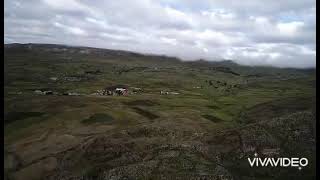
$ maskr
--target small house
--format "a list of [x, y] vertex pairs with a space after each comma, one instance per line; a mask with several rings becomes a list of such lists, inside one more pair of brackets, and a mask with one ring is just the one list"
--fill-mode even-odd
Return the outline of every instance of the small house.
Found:
[[124, 95], [124, 96], [128, 95], [128, 86], [124, 85], [113, 85], [115, 86], [110, 86], [105, 88], [103, 92], [103, 95]]
[[168, 95], [170, 93], [167, 91], [162, 91], [161, 89], [160, 94], [163, 95]]
[[138, 93], [142, 92], [142, 89], [140, 88], [133, 87], [132, 89], [133, 93]]
[[55, 93], [53, 91], [47, 90], [35, 90], [34, 92], [35, 94], [44, 95], [52, 95]]
[[57, 77], [50, 77], [50, 80], [55, 81], [59, 80], [58, 79]]
[[115, 91], [117, 95], [128, 95], [128, 91], [127, 88], [116, 88]]

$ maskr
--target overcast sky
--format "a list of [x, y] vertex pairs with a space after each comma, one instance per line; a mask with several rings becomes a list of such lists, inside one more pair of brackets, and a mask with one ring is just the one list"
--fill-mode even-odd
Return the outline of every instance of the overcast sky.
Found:
[[203, 0], [199, 1], [195, 0], [4, 0], [4, 37], [5, 43], [53, 43], [127, 50], [146, 53], [161, 54], [179, 57], [186, 60], [202, 59], [211, 60], [231, 59], [241, 64], [254, 65], [272, 65], [282, 67], [315, 67], [316, 63], [316, 0]]

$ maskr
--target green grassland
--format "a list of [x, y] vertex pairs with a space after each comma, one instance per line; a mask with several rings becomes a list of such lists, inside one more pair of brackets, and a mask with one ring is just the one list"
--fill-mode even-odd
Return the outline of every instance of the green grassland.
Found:
[[[111, 177], [141, 179], [157, 179], [175, 177], [216, 177], [220, 175], [242, 179], [283, 179], [289, 171], [261, 171], [249, 174], [250, 169], [244, 167], [248, 161], [230, 160], [230, 157], [238, 156], [237, 146], [233, 144], [234, 134], [219, 136], [230, 129], [246, 136], [251, 128], [238, 131], [238, 128], [261, 123], [272, 122], [277, 118], [290, 119], [286, 117], [296, 113], [303, 112], [315, 114], [315, 69], [304, 70], [284, 68], [241, 66], [228, 61], [210, 63], [205, 61], [184, 62], [172, 57], [144, 55], [120, 51], [89, 49], [91, 53], [81, 53], [84, 48], [53, 45], [36, 45], [14, 45], [5, 47], [4, 61], [5, 71], [4, 99], [5, 149], [9, 158], [5, 170], [7, 178], [18, 179], [22, 177], [33, 179], [48, 177], [55, 179], [72, 176], [97, 179], [107, 179]], [[125, 96], [104, 96], [92, 95], [99, 90], [115, 84], [124, 84], [129, 86], [129, 92], [135, 87], [141, 88], [142, 92]], [[307, 179], [313, 179], [315, 163], [299, 175]], [[304, 145], [310, 148], [296, 153], [312, 157], [316, 153], [311, 150], [316, 144]], [[59, 93], [56, 95], [40, 95], [33, 92], [42, 89], [50, 90]], [[275, 128], [268, 127], [266, 131], [277, 139], [282, 139]], [[65, 96], [60, 94], [68, 92], [80, 93], [80, 96]], [[213, 158], [217, 156], [226, 157], [224, 162], [219, 163]], [[45, 160], [51, 162], [51, 166], [43, 168], [40, 164]], [[178, 92], [178, 94], [161, 95], [160, 91]], [[284, 154], [289, 153], [284, 149], [291, 144], [280, 146]], [[76, 81], [65, 80], [66, 77], [76, 77]], [[300, 121], [292, 128], [297, 129], [302, 126]], [[314, 120], [309, 118], [304, 122], [312, 124]], [[286, 123], [282, 123], [280, 127], [286, 129]], [[252, 127], [263, 129], [261, 125]], [[241, 163], [232, 165], [232, 161]], [[33, 172], [40, 172], [36, 177]], [[57, 80], [49, 79], [56, 76]], [[296, 144], [301, 141], [291, 141]], [[266, 178], [261, 177], [264, 172]], [[311, 134], [310, 139], [315, 137]]]

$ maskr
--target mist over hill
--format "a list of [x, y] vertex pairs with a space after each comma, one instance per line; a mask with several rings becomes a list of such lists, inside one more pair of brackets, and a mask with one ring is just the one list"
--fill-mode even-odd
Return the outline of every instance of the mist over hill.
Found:
[[215, 66], [238, 67], [240, 66], [245, 67], [266, 68], [271, 68], [292, 69], [304, 69], [304, 71], [314, 71], [317, 67], [302, 67], [298, 68], [282, 67], [278, 67], [270, 65], [269, 66], [263, 65], [243, 65], [238, 63], [234, 60], [229, 59], [213, 60], [202, 59], [194, 60], [187, 60], [176, 57], [164, 55], [145, 53], [141, 53], [130, 51], [111, 49], [98, 48], [92, 47], [76, 46], [72, 45], [56, 44], [50, 44], [28, 43], [9, 43], [4, 45], [5, 48], [17, 48], [14, 50], [23, 49], [35, 49], [47, 51], [52, 51], [61, 52], [65, 51], [70, 53], [79, 52], [84, 54], [101, 55], [107, 54], [111, 55], [128, 56], [146, 56], [152, 58], [162, 59], [175, 61], [186, 62], [191, 64], [204, 65], [211, 66], [211, 65]]

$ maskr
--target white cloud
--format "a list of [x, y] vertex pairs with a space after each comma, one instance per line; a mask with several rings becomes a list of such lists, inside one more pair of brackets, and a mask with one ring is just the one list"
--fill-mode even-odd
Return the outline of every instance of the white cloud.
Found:
[[87, 7], [75, 0], [43, 0], [44, 2], [45, 3], [52, 8], [59, 10], [70, 11], [76, 11], [87, 10]]
[[93, 23], [94, 24], [102, 27], [105, 28], [109, 27], [106, 22], [105, 22], [101, 20], [93, 19], [95, 18], [86, 17], [85, 19], [89, 22]]
[[77, 27], [73, 27], [64, 25], [57, 22], [56, 22], [53, 24], [57, 27], [64, 29], [66, 31], [75, 35], [78, 35], [83, 36], [88, 34], [83, 30]]
[[177, 40], [173, 38], [171, 38], [161, 37], [160, 40], [165, 43], [172, 45], [177, 45]]
[[303, 22], [299, 22], [293, 21], [295, 22], [283, 23], [279, 23], [277, 24], [277, 28], [278, 28], [281, 34], [286, 35], [292, 36], [296, 35], [297, 32], [299, 28], [301, 28], [304, 24]]
[[113, 34], [103, 33], [102, 32], [101, 36], [117, 40], [124, 41], [132, 39], [131, 38], [127, 36]]
[[111, 1], [89, 0], [30, 0], [26, 1], [10, 0], [5, 0], [4, 27], [5, 42], [28, 42], [63, 43], [129, 50], [142, 52], [163, 54], [181, 57], [187, 60], [202, 58], [209, 60], [216, 60], [220, 58], [232, 59], [243, 64], [286, 66], [303, 67], [315, 66], [315, 36], [315, 0], [296, 0], [286, 1], [272, 0], [268, 1], [234, 0], [227, 1], [221, 0], [188, 1], [174, 0], [143, 0], [135, 1], [123, 0]]

